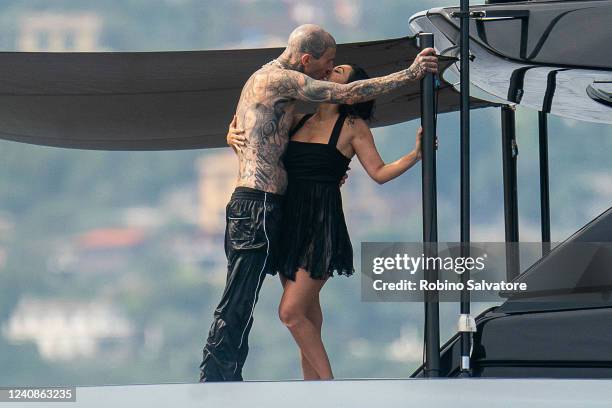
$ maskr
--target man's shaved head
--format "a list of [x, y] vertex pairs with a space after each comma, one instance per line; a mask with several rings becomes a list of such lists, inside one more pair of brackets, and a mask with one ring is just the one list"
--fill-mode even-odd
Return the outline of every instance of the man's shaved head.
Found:
[[315, 79], [321, 79], [326, 77], [330, 73], [334, 65], [336, 50], [336, 43], [333, 37], [329, 33], [318, 26], [313, 24], [305, 24], [296, 28], [290, 35], [287, 46], [281, 55], [276, 59], [284, 68], [299, 71]]
[[336, 43], [334, 39], [329, 33], [318, 26], [313, 24], [305, 24], [296, 28], [290, 35], [287, 48], [290, 50], [291, 54], [295, 54], [299, 55], [304, 54], [309, 54], [318, 60], [324, 54], [327, 49], [332, 48], [336, 48]]

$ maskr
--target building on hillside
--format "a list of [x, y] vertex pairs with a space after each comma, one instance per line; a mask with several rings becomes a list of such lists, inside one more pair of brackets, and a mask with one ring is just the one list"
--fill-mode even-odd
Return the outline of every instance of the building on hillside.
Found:
[[104, 50], [100, 43], [101, 32], [103, 24], [102, 19], [99, 15], [91, 12], [72, 12], [68, 13], [52, 12], [31, 12], [22, 17], [19, 23], [17, 39], [17, 50], [34, 52], [43, 51], [61, 52], [72, 51], [88, 52]]
[[203, 232], [211, 235], [222, 234], [225, 228], [225, 209], [228, 202], [235, 187], [238, 171], [238, 162], [234, 153], [229, 149], [223, 149], [200, 157], [197, 161], [198, 181], [198, 224]]
[[93, 229], [76, 236], [73, 240], [59, 247], [54, 255], [48, 260], [47, 267], [51, 272], [62, 273], [96, 274], [105, 273], [119, 273], [124, 272], [131, 257], [137, 256], [139, 250], [144, 248], [147, 238], [147, 233], [145, 229], [136, 227], [122, 227], [120, 228], [103, 228]]
[[313, 0], [306, 2], [296, 2], [292, 0], [283, 0], [288, 8], [289, 16], [292, 21], [296, 24], [317, 23], [323, 25], [328, 22], [327, 19], [331, 18], [341, 25], [349, 27], [356, 27], [361, 20], [362, 10], [362, 5], [360, 0]]
[[136, 334], [134, 326], [126, 316], [112, 304], [101, 301], [72, 301], [61, 299], [42, 299], [23, 297], [2, 327], [2, 334], [10, 343], [19, 344], [27, 342], [34, 342], [42, 359], [49, 361], [72, 361], [83, 358], [125, 358], [132, 350]]

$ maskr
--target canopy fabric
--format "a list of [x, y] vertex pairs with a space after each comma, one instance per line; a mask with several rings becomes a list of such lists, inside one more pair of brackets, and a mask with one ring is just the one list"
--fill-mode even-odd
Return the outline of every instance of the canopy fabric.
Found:
[[[0, 59], [3, 73], [0, 77], [0, 138], [27, 143], [68, 148], [114, 150], [165, 150], [226, 147], [225, 134], [237, 104], [242, 86], [249, 76], [262, 65], [281, 54], [282, 48], [260, 49], [156, 52], [104, 52], [82, 53], [28, 52], [1, 52]], [[385, 75], [407, 67], [419, 51], [414, 36], [394, 39], [338, 45], [337, 63], [353, 62], [361, 65], [372, 77]], [[420, 83], [415, 83], [377, 100], [374, 127], [404, 122], [420, 117]], [[448, 83], [442, 83], [438, 96], [438, 113], [459, 110], [459, 95]], [[472, 98], [472, 109], [494, 104]], [[313, 110], [313, 106], [303, 104], [298, 109], [302, 111]], [[444, 61], [440, 71], [451, 63]]]

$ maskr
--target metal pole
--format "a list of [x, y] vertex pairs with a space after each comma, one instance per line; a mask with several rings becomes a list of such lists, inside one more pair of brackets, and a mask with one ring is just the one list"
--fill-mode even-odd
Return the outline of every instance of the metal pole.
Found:
[[520, 269], [520, 263], [517, 242], [518, 244], [519, 238], [517, 186], [517, 159], [518, 151], [515, 132], [515, 112], [513, 106], [503, 105], [501, 109], [502, 143], [504, 206], [505, 232], [505, 239], [509, 255], [506, 259], [507, 275], [507, 279], [511, 280], [518, 276]]
[[547, 112], [538, 111], [539, 127], [539, 154], [540, 176], [540, 190], [541, 212], [541, 224], [542, 246], [542, 257], [546, 256], [551, 251], [550, 238], [550, 212], [549, 189], [548, 145]]
[[[469, 247], [470, 237], [470, 174], [469, 170], [470, 144], [470, 107], [469, 52], [469, 0], [460, 0], [460, 7], [460, 80], [460, 208], [460, 225], [461, 257], [470, 257]], [[461, 376], [470, 376], [471, 332], [475, 330], [475, 324], [470, 314], [470, 294], [467, 288], [467, 283], [470, 278], [469, 269], [460, 276], [465, 289], [461, 292], [460, 315], [458, 328], [461, 334], [461, 360], [460, 364]]]
[[[423, 128], [422, 153], [422, 195], [423, 217], [423, 240], [425, 257], [437, 257], [437, 225], [436, 184], [435, 130], [434, 75], [430, 72], [421, 79], [421, 123]], [[440, 344], [438, 291], [425, 291], [425, 352], [426, 358], [424, 375], [428, 377], [438, 377], [440, 373]], [[434, 46], [434, 38], [432, 33], [421, 33], [419, 36], [421, 49]], [[434, 267], [424, 269], [426, 279], [430, 282], [436, 282], [438, 278], [438, 271], [434, 263]]]

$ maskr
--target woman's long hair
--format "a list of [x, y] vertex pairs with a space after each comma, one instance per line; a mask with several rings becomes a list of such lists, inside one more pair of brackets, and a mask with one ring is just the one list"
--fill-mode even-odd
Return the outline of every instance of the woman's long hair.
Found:
[[[339, 107], [340, 114], [346, 114], [353, 117], [359, 117], [367, 121], [372, 120], [375, 103], [376, 102], [373, 100], [350, 105], [348, 104], [341, 104]], [[364, 69], [355, 64], [346, 64], [351, 66], [352, 70], [348, 78], [347, 83], [359, 80], [368, 79], [370, 78]]]

